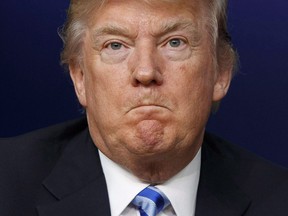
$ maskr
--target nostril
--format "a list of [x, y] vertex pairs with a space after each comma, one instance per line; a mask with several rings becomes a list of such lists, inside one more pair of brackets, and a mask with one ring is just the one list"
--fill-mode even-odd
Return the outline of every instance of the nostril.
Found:
[[140, 82], [136, 79], [132, 78], [132, 84], [134, 87], [138, 87], [140, 84]]
[[151, 67], [152, 68], [147, 68], [141, 67], [143, 68], [138, 68], [132, 73], [133, 85], [137, 86], [140, 85], [148, 86], [151, 85], [161, 85], [163, 81], [163, 78], [161, 73], [157, 70]]
[[141, 85], [145, 86], [154, 85], [159, 85], [157, 81], [155, 80], [143, 80], [133, 79], [133, 86], [137, 86]]

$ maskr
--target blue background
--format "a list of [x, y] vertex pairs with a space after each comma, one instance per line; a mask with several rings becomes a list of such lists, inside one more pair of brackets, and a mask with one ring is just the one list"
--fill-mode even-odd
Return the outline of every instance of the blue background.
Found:
[[[223, 100], [219, 112], [212, 116], [208, 124], [209, 130], [262, 156], [277, 163], [288, 167], [288, 131], [288, 95], [288, 0], [283, 0], [230, 0], [229, 13], [229, 26], [233, 42], [239, 53], [241, 62], [239, 74], [234, 78], [228, 96]], [[57, 28], [62, 25], [65, 18], [65, 11], [68, 5], [68, 0], [57, 1], [45, 0], [12, 0], [0, 2], [0, 114], [0, 138], [19, 134], [80, 116], [80, 107], [77, 102], [71, 81], [59, 64], [59, 54], [62, 47], [62, 43], [57, 34]]]

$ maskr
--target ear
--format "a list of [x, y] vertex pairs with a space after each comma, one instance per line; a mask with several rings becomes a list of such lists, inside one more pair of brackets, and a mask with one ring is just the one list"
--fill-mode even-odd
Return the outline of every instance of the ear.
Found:
[[85, 108], [86, 108], [87, 104], [86, 97], [85, 78], [84, 70], [83, 69], [79, 64], [78, 64], [73, 63], [69, 64], [69, 70], [70, 76], [73, 82], [75, 91], [79, 101], [81, 105]]
[[231, 82], [232, 76], [232, 66], [231, 66], [222, 71], [220, 69], [215, 76], [215, 80], [213, 96], [213, 102], [215, 102], [219, 101], [224, 98], [224, 97], [227, 93]]

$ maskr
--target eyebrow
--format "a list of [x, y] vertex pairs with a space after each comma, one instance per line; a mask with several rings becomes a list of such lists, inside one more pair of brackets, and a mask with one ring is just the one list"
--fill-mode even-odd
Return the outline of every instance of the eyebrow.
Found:
[[193, 41], [198, 41], [201, 39], [201, 35], [196, 25], [189, 20], [177, 20], [173, 21], [169, 21], [166, 23], [163, 24], [165, 25], [160, 26], [160, 29], [154, 32], [153, 35], [154, 36], [163, 36], [171, 32], [183, 30], [188, 32], [187, 33], [192, 37]]
[[174, 21], [170, 21], [163, 24], [165, 25], [160, 26], [160, 30], [156, 30], [160, 33], [157, 34], [163, 35], [173, 31], [175, 31], [183, 29], [188, 29], [194, 32], [197, 29], [195, 25], [190, 21], [183, 20], [181, 21], [176, 20]]
[[102, 27], [98, 28], [92, 32], [92, 36], [94, 40], [98, 38], [99, 36], [110, 35], [119, 35], [128, 37], [132, 37], [130, 36], [133, 35], [129, 29], [130, 28], [123, 27], [125, 26], [121, 26], [114, 24], [109, 24]]
[[[194, 41], [199, 41], [201, 37], [200, 33], [195, 24], [190, 21], [192, 20], [172, 20], [160, 25], [160, 28], [155, 30], [151, 29], [153, 37], [160, 37], [174, 31], [183, 30], [187, 31], [193, 40]], [[97, 41], [97, 38], [102, 36], [109, 35], [115, 35], [122, 36], [130, 38], [135, 38], [137, 37], [137, 33], [133, 33], [130, 29], [124, 26], [120, 26], [119, 24], [115, 24], [111, 23], [113, 24], [108, 24], [102, 27], [100, 27], [96, 29], [92, 32], [92, 37], [94, 41]]]

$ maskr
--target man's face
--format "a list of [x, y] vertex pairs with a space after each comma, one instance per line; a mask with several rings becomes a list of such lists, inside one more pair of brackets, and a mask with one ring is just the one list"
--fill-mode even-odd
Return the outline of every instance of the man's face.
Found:
[[179, 1], [151, 1], [147, 3], [137, 0], [128, 0], [122, 1], [110, 0], [91, 17], [90, 28], [85, 39], [83, 61], [80, 67], [76, 66], [70, 66], [72, 76], [80, 103], [86, 108], [90, 132], [95, 143], [101, 151], [113, 160], [133, 170], [132, 163], [140, 159], [145, 163], [177, 162], [177, 157], [187, 164], [192, 159], [202, 143], [204, 128], [210, 112], [212, 102], [219, 100], [225, 95], [230, 81], [230, 73], [216, 71], [215, 52], [210, 35], [207, 31], [207, 24], [205, 18], [205, 7], [202, 1], [183, 0]]

